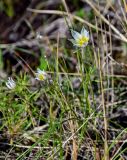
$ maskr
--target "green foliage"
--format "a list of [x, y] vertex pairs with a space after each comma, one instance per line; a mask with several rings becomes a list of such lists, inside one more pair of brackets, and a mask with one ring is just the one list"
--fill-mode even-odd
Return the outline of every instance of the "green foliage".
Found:
[[81, 8], [80, 10], [76, 11], [76, 15], [82, 18], [84, 18], [85, 12], [83, 11], [85, 10]]
[[13, 17], [14, 15], [13, 1], [11, 0], [7, 0], [5, 1], [0, 1], [0, 10], [4, 11], [9, 17]]
[[42, 50], [41, 48], [41, 52], [40, 63], [39, 68], [42, 70], [47, 70], [48, 64], [48, 60], [47, 62], [46, 56], [44, 56], [43, 48]]

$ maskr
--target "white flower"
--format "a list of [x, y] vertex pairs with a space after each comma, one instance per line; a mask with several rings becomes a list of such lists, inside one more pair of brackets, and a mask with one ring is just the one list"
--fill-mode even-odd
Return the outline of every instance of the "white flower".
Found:
[[42, 81], [46, 80], [47, 76], [46, 72], [39, 69], [38, 68], [36, 74], [35, 72], [36, 78], [34, 78], [40, 81]]
[[74, 46], [80, 47], [84, 47], [87, 46], [89, 39], [89, 32], [83, 27], [80, 34], [79, 32], [78, 32], [72, 29], [71, 31], [72, 37], [75, 39], [71, 39], [71, 43], [72, 42]]
[[36, 34], [36, 39], [41, 40], [43, 37], [38, 31]]
[[16, 86], [16, 84], [14, 80], [10, 77], [9, 76], [7, 83], [6, 81], [6, 86], [10, 89], [14, 89]]

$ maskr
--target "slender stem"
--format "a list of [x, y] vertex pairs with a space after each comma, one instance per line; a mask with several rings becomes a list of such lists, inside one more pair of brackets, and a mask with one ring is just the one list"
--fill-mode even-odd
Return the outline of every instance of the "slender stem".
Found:
[[[89, 75], [86, 68], [84, 64], [85, 58], [84, 48], [83, 47], [81, 52], [82, 60], [82, 66], [83, 80], [83, 88], [86, 101], [86, 103], [89, 109], [89, 112], [91, 110], [90, 105], [88, 93], [88, 85], [89, 79]], [[86, 73], [86, 76], [85, 76], [84, 77], [84, 73]], [[84, 78], [86, 77], [86, 79]], [[87, 83], [87, 84], [86, 85], [86, 83]]]
[[80, 69], [82, 80], [83, 89], [84, 97], [85, 101], [86, 99], [86, 104], [89, 109], [89, 112], [91, 110], [90, 105], [88, 94], [88, 86], [89, 78], [89, 74], [87, 74], [87, 70], [84, 64], [85, 56], [84, 52], [84, 48], [82, 48], [81, 51], [82, 52], [77, 54], [78, 61], [79, 67], [80, 65]]
[[[83, 58], [81, 61], [81, 57], [83, 56], [79, 56], [83, 53], [79, 52], [77, 54], [78, 63], [79, 67], [79, 71], [82, 79], [83, 88], [84, 100], [85, 98], [85, 90], [84, 81], [85, 79], [83, 65]], [[85, 117], [86, 113], [86, 112], [83, 112]], [[84, 109], [83, 108], [83, 110], [84, 110]]]

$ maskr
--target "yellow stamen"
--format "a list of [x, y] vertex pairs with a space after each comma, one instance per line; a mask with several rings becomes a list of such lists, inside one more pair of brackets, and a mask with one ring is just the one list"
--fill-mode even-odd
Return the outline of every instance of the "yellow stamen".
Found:
[[40, 74], [39, 73], [38, 78], [43, 81], [45, 78], [46, 77], [42, 74]]
[[77, 40], [77, 44], [80, 46], [82, 46], [86, 43], [88, 42], [89, 38], [84, 36], [81, 37], [81, 38]]

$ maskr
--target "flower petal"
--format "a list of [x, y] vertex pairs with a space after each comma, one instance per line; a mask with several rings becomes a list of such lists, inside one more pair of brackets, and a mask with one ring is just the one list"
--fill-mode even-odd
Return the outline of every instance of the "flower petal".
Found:
[[10, 89], [14, 89], [16, 87], [16, 83], [15, 82], [12, 78], [13, 77], [9, 77], [7, 83], [6, 81], [6, 86]]
[[68, 40], [74, 44], [77, 42], [73, 39], [70, 39]]
[[83, 27], [81, 31], [81, 35], [86, 37], [89, 38], [89, 32]]
[[45, 71], [38, 68], [36, 73], [35, 74], [36, 77], [34, 78], [37, 80], [42, 81], [46, 79], [47, 75], [47, 73]]
[[13, 81], [12, 77], [9, 77], [9, 82], [13, 83], [14, 84], [15, 84], [14, 79]]
[[75, 32], [72, 28], [71, 31], [72, 36], [75, 40], [80, 38], [81, 36], [81, 34], [76, 31]]
[[38, 68], [37, 69], [37, 73], [40, 73], [38, 74], [42, 73], [42, 70]]

